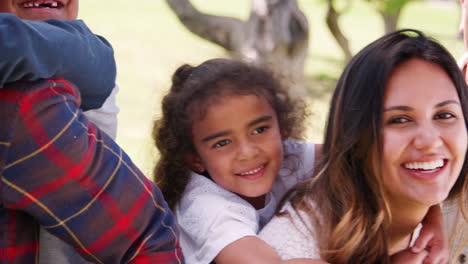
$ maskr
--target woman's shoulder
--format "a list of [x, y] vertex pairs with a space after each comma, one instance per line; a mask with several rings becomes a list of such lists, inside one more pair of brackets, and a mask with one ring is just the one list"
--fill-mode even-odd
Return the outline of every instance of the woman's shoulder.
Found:
[[282, 259], [303, 258], [320, 258], [319, 250], [314, 227], [311, 219], [307, 213], [303, 211], [294, 209], [290, 203], [287, 203], [281, 210], [282, 214], [274, 217], [272, 219], [260, 232], [259, 237], [275, 249], [281, 257]]

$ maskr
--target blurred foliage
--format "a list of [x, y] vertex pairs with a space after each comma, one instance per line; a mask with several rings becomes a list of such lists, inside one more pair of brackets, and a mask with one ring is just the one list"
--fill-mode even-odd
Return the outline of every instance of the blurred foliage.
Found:
[[[404, 6], [413, 1], [418, 1], [416, 0], [365, 0], [368, 2], [379, 12], [391, 15], [395, 15], [402, 10]], [[352, 1], [354, 0], [349, 0]]]

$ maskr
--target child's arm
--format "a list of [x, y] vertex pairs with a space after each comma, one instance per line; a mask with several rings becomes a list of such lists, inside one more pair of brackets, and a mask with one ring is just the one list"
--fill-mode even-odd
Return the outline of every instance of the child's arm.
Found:
[[270, 264], [320, 264], [327, 263], [320, 260], [306, 259], [301, 259], [281, 260], [279, 256], [273, 248], [257, 237], [249, 236], [240, 239], [230, 244], [223, 249], [214, 260], [216, 264], [235, 264], [240, 263], [263, 264], [261, 263]]
[[298, 259], [300, 258], [297, 259], [283, 260], [279, 263], [282, 264], [327, 264], [329, 263], [322, 260], [306, 259], [302, 258]]
[[[422, 250], [422, 251], [417, 253], [413, 252], [412, 251], [411, 249], [407, 249], [397, 253], [391, 256], [391, 260], [390, 263], [393, 264], [421, 264], [426, 263], [425, 260], [429, 254], [426, 250]], [[446, 262], [441, 262], [444, 263]]]
[[429, 253], [425, 260], [425, 263], [447, 263], [449, 256], [448, 239], [444, 227], [442, 212], [439, 204], [431, 207], [422, 223], [423, 225], [419, 236], [415, 244], [410, 250], [415, 253], [419, 253], [427, 249]]
[[214, 260], [216, 264], [245, 263], [267, 263], [277, 263], [281, 260], [279, 256], [273, 248], [272, 248], [262, 240], [258, 238], [253, 236], [249, 236], [240, 239], [232, 243], [227, 246], [216, 256]]
[[39, 21], [33, 21], [23, 20], [11, 14], [0, 13], [0, 62], [0, 89], [6, 83], [22, 80], [27, 81], [32, 81], [43, 78], [61, 77], [74, 83], [79, 89], [82, 97], [81, 108], [85, 110], [99, 108], [108, 96], [115, 85], [116, 67], [112, 47], [104, 38], [94, 35], [82, 21], [61, 21], [57, 20]]

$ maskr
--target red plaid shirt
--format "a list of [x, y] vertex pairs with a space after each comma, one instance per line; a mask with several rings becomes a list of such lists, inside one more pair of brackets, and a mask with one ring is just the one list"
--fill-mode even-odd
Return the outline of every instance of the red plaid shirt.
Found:
[[78, 107], [80, 103], [77, 90], [64, 80], [43, 80], [34, 83], [18, 82], [0, 91], [0, 263], [37, 263], [39, 251], [38, 233], [39, 225], [44, 226], [48, 231], [74, 247], [85, 259], [98, 263], [184, 263], [177, 237], [174, 217], [156, 186], [144, 176], [121, 149], [106, 134], [101, 132], [84, 118]]

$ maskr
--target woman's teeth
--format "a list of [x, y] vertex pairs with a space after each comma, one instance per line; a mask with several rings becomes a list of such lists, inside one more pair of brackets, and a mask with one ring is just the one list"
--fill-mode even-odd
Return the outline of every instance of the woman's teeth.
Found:
[[434, 170], [443, 167], [444, 163], [445, 162], [441, 159], [437, 160], [436, 160], [428, 162], [415, 162], [405, 163], [404, 166], [406, 169], [415, 170]]

